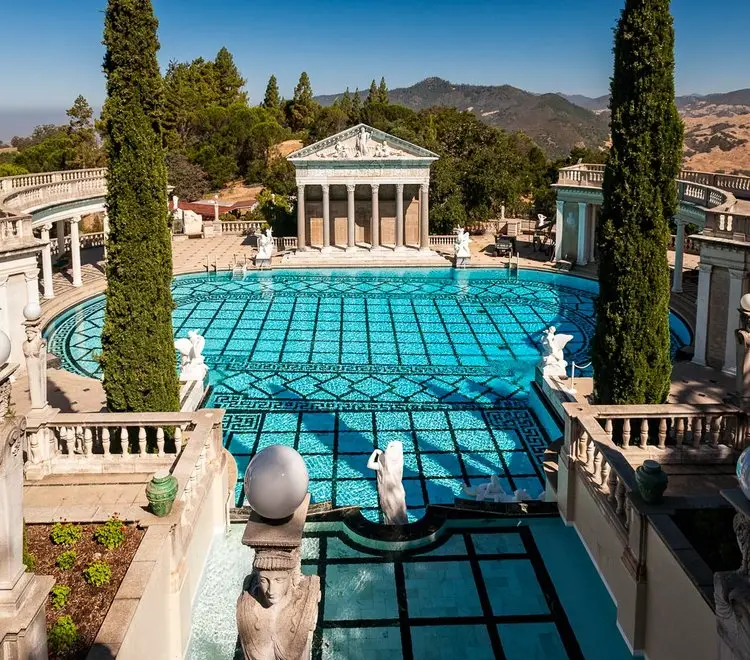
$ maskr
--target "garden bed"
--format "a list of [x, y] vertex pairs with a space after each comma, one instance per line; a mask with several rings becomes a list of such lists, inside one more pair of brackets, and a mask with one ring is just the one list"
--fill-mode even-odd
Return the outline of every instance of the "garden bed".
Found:
[[[27, 551], [35, 557], [34, 572], [41, 575], [52, 575], [56, 581], [55, 587], [62, 585], [69, 587], [70, 591], [65, 606], [55, 609], [52, 596], [48, 598], [46, 610], [47, 630], [51, 630], [60, 617], [68, 615], [78, 629], [78, 640], [69, 652], [54, 655], [50, 646], [50, 658], [70, 660], [85, 658], [94, 641], [145, 533], [133, 525], [124, 525], [124, 542], [119, 547], [109, 550], [94, 539], [94, 532], [103, 525], [90, 524], [74, 526], [81, 531], [80, 541], [72, 545], [56, 545], [51, 538], [53, 525], [26, 525]], [[84, 570], [96, 561], [105, 562], [111, 570], [111, 578], [107, 584], [98, 587], [91, 584], [84, 578]], [[61, 553], [75, 550], [75, 562], [70, 569], [64, 570], [56, 564]]]

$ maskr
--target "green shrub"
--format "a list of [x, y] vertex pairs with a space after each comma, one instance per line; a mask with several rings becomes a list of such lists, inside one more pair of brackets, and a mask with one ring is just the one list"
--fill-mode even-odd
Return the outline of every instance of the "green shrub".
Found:
[[62, 609], [67, 604], [71, 589], [71, 588], [65, 585], [55, 585], [50, 592], [51, 596], [52, 606], [56, 609]]
[[110, 566], [105, 561], [96, 561], [83, 571], [86, 582], [95, 587], [101, 587], [107, 585], [111, 581], [112, 573]]
[[69, 615], [62, 615], [56, 622], [48, 632], [48, 645], [51, 652], [56, 655], [60, 655], [68, 653], [75, 648], [79, 640], [79, 635], [77, 627], [74, 623]]
[[56, 566], [62, 570], [67, 570], [71, 569], [75, 565], [77, 558], [77, 553], [73, 550], [69, 550], [61, 553], [58, 557], [56, 561]]
[[27, 541], [25, 521], [24, 520], [23, 528], [22, 551], [22, 561], [26, 568], [27, 572], [33, 572], [36, 565], [36, 558], [34, 554], [29, 551], [27, 545]]
[[119, 547], [124, 543], [125, 537], [125, 525], [117, 517], [111, 517], [108, 521], [97, 528], [94, 533], [94, 539], [99, 543], [103, 545], [109, 550], [115, 549]]
[[75, 545], [82, 539], [82, 532], [80, 526], [69, 523], [56, 523], [52, 528], [50, 535], [52, 542], [56, 545], [62, 545], [68, 547]]

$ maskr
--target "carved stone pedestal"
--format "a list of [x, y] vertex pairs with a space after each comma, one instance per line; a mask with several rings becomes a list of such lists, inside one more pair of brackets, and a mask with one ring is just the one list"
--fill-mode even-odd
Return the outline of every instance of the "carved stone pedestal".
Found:
[[237, 603], [237, 625], [245, 660], [305, 660], [310, 659], [312, 636], [317, 624], [318, 606], [321, 594], [319, 576], [306, 576], [301, 573], [300, 553], [301, 539], [310, 498], [309, 494], [288, 520], [270, 522], [253, 511], [246, 527], [242, 542], [255, 550], [253, 570], [246, 580]]

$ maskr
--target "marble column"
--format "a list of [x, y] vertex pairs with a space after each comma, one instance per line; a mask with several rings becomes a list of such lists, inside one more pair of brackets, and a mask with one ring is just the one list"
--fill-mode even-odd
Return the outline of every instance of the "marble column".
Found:
[[330, 187], [327, 183], [321, 185], [323, 201], [323, 245], [322, 252], [330, 252]]
[[59, 259], [66, 253], [65, 246], [65, 219], [57, 220], [57, 246], [58, 244], [57, 258]]
[[71, 251], [72, 273], [72, 283], [74, 287], [82, 287], [81, 270], [80, 239], [79, 230], [79, 224], [82, 216], [75, 216], [70, 220], [71, 232]]
[[734, 375], [736, 373], [737, 355], [735, 333], [740, 324], [740, 317], [739, 313], [740, 301], [744, 293], [744, 288], [745, 274], [744, 270], [729, 269], [730, 283], [727, 310], [727, 324], [725, 346], [725, 351], [723, 372]]
[[305, 226], [305, 184], [298, 184], [297, 189], [297, 247], [298, 251], [303, 251], [306, 249]]
[[711, 275], [713, 266], [710, 264], [699, 264], [699, 277], [697, 297], [697, 306], [694, 345], [694, 353], [693, 362], [700, 365], [705, 365], [706, 352], [710, 286]]
[[51, 251], [50, 238], [50, 232], [52, 225], [48, 223], [42, 226], [41, 233], [41, 239], [45, 244], [42, 250], [42, 261], [43, 283], [44, 299], [50, 299], [54, 298]]
[[425, 251], [430, 249], [429, 240], [429, 183], [424, 183], [420, 185], [420, 192], [421, 196], [420, 205], [421, 222], [420, 223], [420, 250]]
[[588, 261], [585, 249], [586, 247], [587, 225], [587, 208], [588, 204], [584, 202], [578, 202], [578, 224], [577, 247], [577, 256], [576, 263], [579, 265], [586, 265]]
[[379, 236], [380, 228], [379, 197], [379, 184], [373, 183], [371, 186], [371, 237], [371, 249], [378, 249], [380, 246], [380, 240]]
[[684, 252], [685, 232], [685, 222], [676, 218], [676, 225], [677, 227], [675, 245], [675, 260], [672, 291], [674, 293], [682, 293]]
[[396, 183], [396, 224], [395, 231], [396, 237], [395, 239], [396, 249], [402, 249], [404, 246], [404, 214], [403, 203], [404, 183]]
[[347, 194], [347, 251], [352, 251], [356, 249], [355, 236], [355, 194], [356, 184], [346, 184]]
[[564, 224], [564, 200], [557, 200], [556, 205], [555, 241], [555, 251], [554, 260], [558, 261], [562, 259], [562, 255]]

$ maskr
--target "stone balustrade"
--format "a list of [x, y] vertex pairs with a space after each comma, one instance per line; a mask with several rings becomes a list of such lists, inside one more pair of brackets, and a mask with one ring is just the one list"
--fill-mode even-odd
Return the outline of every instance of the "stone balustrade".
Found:
[[28, 241], [33, 239], [32, 220], [31, 216], [27, 215], [15, 215], [7, 217], [0, 217], [0, 245], [3, 247], [11, 247]]
[[265, 223], [257, 221], [251, 221], [238, 220], [234, 221], [221, 221], [220, 226], [220, 230], [222, 234], [239, 235], [251, 235], [261, 231], [263, 226]]
[[[700, 254], [700, 244], [690, 236], [685, 236], [683, 242], [683, 252], [687, 254], [698, 255]], [[668, 248], [670, 250], [676, 250], [678, 236], [672, 234], [669, 239]]]
[[444, 246], [453, 245], [456, 240], [456, 235], [430, 235], [429, 240], [430, 246]]
[[276, 251], [284, 251], [295, 250], [297, 249], [298, 241], [297, 237], [273, 237], [274, 242]]
[[0, 193], [8, 193], [22, 189], [64, 182], [95, 178], [105, 177], [107, 172], [106, 168], [94, 168], [90, 169], [72, 170], [21, 175], [0, 178]]
[[[42, 413], [29, 415], [26, 438], [26, 475], [28, 479], [40, 478], [48, 474], [119, 472], [151, 472], [171, 466], [184, 447], [196, 437], [196, 430], [204, 412], [194, 413], [56, 413], [49, 416]], [[202, 443], [205, 437], [196, 441]]]

